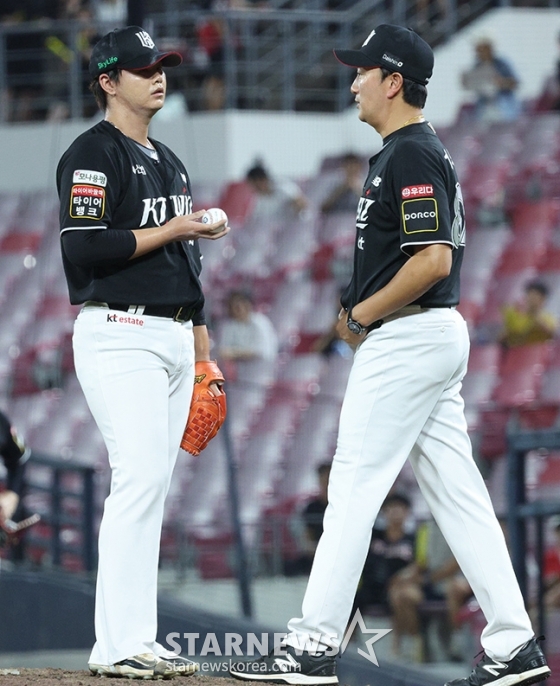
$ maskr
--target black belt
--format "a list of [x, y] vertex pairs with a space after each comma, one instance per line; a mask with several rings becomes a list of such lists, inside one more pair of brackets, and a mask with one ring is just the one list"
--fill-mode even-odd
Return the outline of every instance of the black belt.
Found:
[[182, 306], [148, 305], [144, 306], [138, 305], [125, 305], [108, 303], [109, 308], [134, 314], [141, 315], [155, 316], [173, 319], [174, 321], [183, 322], [190, 321], [193, 317], [195, 313], [195, 309]]

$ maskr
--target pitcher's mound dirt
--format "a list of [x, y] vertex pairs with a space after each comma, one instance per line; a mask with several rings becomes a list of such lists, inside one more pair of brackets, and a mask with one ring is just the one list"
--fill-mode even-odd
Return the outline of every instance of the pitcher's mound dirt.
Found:
[[[95, 676], [85, 671], [70, 671], [52, 668], [36, 669], [22, 668], [6, 669], [0, 668], [0, 686], [7, 686], [139, 686], [150, 683], [167, 686], [240, 686], [241, 682], [228, 678], [199, 675], [188, 677], [180, 677], [159, 681], [151, 681]], [[262, 686], [267, 686], [263, 681]]]

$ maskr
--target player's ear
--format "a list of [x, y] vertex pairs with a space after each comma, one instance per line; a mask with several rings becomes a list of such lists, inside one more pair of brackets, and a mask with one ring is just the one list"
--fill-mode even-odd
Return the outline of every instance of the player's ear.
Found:
[[387, 77], [388, 86], [387, 97], [392, 100], [402, 89], [404, 80], [403, 75], [397, 72], [394, 72]]
[[104, 73], [98, 77], [99, 84], [102, 89], [109, 95], [115, 95], [116, 91], [116, 81], [112, 80], [108, 74]]

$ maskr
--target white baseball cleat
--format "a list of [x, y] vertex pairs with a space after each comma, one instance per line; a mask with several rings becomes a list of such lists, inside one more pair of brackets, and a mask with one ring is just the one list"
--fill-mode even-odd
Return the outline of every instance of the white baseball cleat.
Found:
[[165, 677], [168, 678], [172, 678], [178, 676], [191, 676], [201, 669], [198, 663], [183, 657], [177, 656], [172, 658], [159, 658], [164, 661], [166, 666]]
[[124, 677], [132, 679], [153, 679], [157, 680], [168, 678], [167, 671], [167, 662], [150, 653], [146, 653], [136, 655], [111, 665], [101, 665], [90, 663], [89, 668], [92, 673], [101, 676], [105, 676]]

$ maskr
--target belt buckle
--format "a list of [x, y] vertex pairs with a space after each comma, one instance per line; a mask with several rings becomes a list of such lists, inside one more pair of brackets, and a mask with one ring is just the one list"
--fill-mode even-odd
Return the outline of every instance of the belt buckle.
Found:
[[173, 317], [173, 321], [176, 321], [179, 322], [183, 320], [179, 319], [180, 316], [184, 308], [182, 305], [177, 311]]

